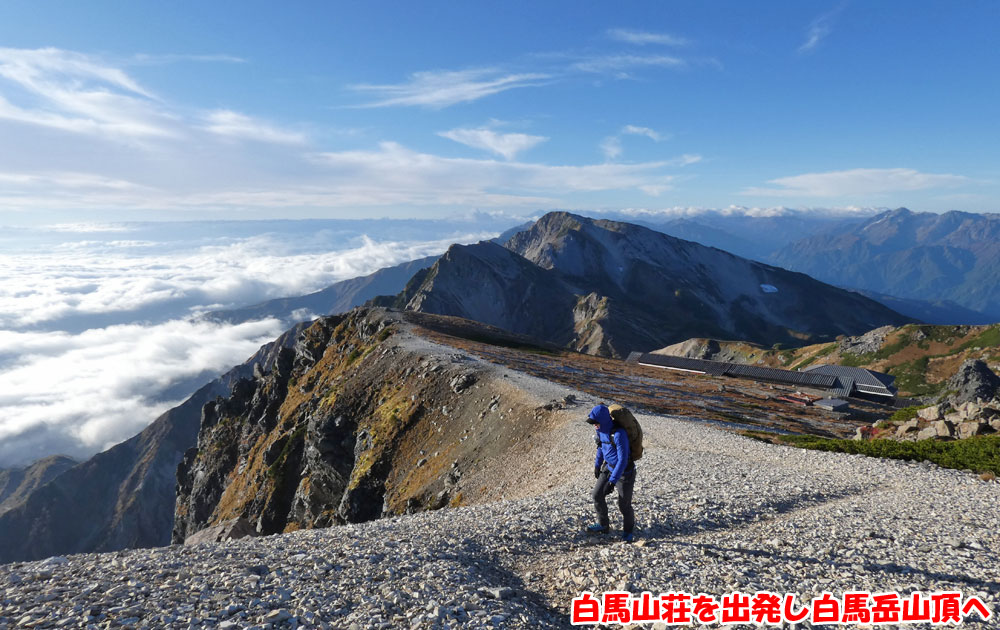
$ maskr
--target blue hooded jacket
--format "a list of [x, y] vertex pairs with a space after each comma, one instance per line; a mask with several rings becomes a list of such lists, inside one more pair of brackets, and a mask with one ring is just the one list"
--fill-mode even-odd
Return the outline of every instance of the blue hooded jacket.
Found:
[[608, 407], [604, 405], [597, 405], [591, 410], [588, 419], [597, 421], [597, 434], [600, 444], [596, 454], [595, 468], [599, 467], [606, 462], [610, 471], [609, 483], [614, 484], [619, 480], [629, 465], [630, 451], [630, 446], [627, 433], [623, 428], [614, 426]]

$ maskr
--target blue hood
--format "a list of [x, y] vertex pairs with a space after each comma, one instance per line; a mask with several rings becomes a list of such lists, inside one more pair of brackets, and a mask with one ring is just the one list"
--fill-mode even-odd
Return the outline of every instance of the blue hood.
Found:
[[588, 417], [591, 420], [596, 420], [598, 423], [599, 430], [604, 433], [611, 433], [613, 421], [607, 406], [603, 405], [596, 405], [591, 411]]

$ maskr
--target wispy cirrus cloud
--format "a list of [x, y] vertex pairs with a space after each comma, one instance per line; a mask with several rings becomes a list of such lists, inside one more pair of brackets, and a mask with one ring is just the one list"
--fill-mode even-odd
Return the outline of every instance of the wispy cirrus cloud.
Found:
[[659, 142], [666, 139], [664, 135], [648, 127], [644, 127], [632, 125], [627, 125], [621, 129], [621, 134], [645, 136], [655, 142]]
[[822, 14], [811, 22], [807, 29], [805, 40], [798, 49], [799, 54], [805, 54], [810, 53], [832, 32], [836, 20], [844, 5], [842, 5], [829, 12]]
[[[200, 134], [203, 141], [206, 131], [218, 137], [237, 138], [284, 144], [301, 144], [307, 141], [305, 133], [282, 129], [272, 124], [229, 109], [220, 109], [193, 116], [159, 98], [133, 78], [124, 69], [96, 56], [53, 48], [33, 49], [0, 48], [0, 119], [82, 135], [95, 136], [108, 142], [158, 140], [157, 149], [166, 147], [162, 141], [192, 139]], [[222, 55], [140, 55], [129, 61], [140, 64], [167, 63], [184, 60], [242, 63], [243, 59]]]
[[510, 73], [494, 68], [476, 68], [456, 71], [424, 71], [411, 74], [408, 81], [396, 84], [357, 84], [349, 87], [354, 91], [373, 95], [377, 100], [357, 107], [419, 106], [434, 109], [440, 109], [461, 103], [472, 102], [491, 95], [514, 89], [537, 86], [551, 76], [543, 73]]
[[238, 139], [285, 144], [303, 144], [307, 142], [307, 137], [304, 133], [282, 129], [276, 126], [241, 113], [230, 110], [215, 110], [207, 114], [205, 129], [216, 135]]
[[683, 68], [688, 66], [688, 62], [684, 59], [675, 56], [661, 55], [612, 54], [592, 57], [575, 62], [569, 67], [574, 71], [591, 73], [617, 73], [621, 74], [630, 69], [655, 67], [664, 68]]
[[777, 187], [750, 187], [741, 192], [745, 195], [787, 197], [837, 197], [871, 195], [960, 186], [972, 182], [970, 178], [961, 175], [925, 173], [912, 169], [901, 168], [889, 169], [856, 169], [818, 173], [811, 173], [774, 179], [767, 182]]
[[478, 128], [458, 128], [438, 133], [438, 135], [473, 148], [486, 150], [501, 156], [508, 160], [512, 160], [518, 154], [548, 140], [548, 137], [518, 133], [499, 133], [488, 127]]
[[[676, 177], [665, 171], [678, 163], [668, 160], [632, 164], [552, 165], [535, 163], [443, 157], [414, 151], [394, 142], [383, 142], [377, 151], [351, 151], [316, 154], [315, 161], [329, 167], [331, 175], [343, 180], [342, 189], [365, 192], [383, 200], [387, 194], [401, 195], [414, 202], [420, 199], [432, 200], [481, 199], [492, 194], [510, 195], [511, 200], [519, 198], [531, 199], [532, 193], [558, 196], [545, 198], [557, 202], [560, 195], [609, 190], [641, 190], [643, 186], [669, 186]], [[371, 190], [357, 190], [361, 181]], [[532, 199], [527, 205], [537, 202]]]
[[177, 135], [176, 118], [163, 107], [157, 98], [119, 68], [102, 63], [90, 56], [54, 48], [24, 49], [0, 48], [0, 118], [72, 132], [130, 138], [171, 137]]
[[13, 186], [32, 187], [39, 189], [65, 188], [70, 189], [148, 190], [147, 187], [126, 180], [108, 177], [92, 173], [70, 172], [51, 172], [47, 173], [0, 173], [0, 183]]
[[[632, 125], [625, 125], [617, 134], [604, 138], [600, 144], [601, 150], [607, 159], [611, 160], [619, 158], [623, 153], [622, 136], [629, 135], [640, 136], [645, 137], [656, 142], [660, 142], [664, 140], [668, 137], [648, 127]], [[682, 165], [690, 164], [700, 160], [700, 156], [685, 155], [687, 156], [682, 156], [684, 161]]]
[[224, 54], [151, 54], [139, 53], [131, 57], [130, 62], [139, 65], [156, 65], [186, 62], [207, 63], [235, 63], [237, 64], [246, 63], [246, 59], [237, 56]]
[[621, 28], [615, 28], [607, 31], [607, 36], [614, 40], [635, 45], [661, 45], [679, 47], [689, 45], [688, 39], [665, 33], [658, 33], [636, 30]]

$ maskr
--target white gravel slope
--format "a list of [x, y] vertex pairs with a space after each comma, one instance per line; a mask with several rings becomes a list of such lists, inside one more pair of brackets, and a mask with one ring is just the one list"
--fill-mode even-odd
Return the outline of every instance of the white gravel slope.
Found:
[[[524, 461], [510, 461], [501, 482], [517, 497], [519, 488], [552, 487], [539, 495], [358, 525], [218, 544], [84, 555], [0, 567], [0, 628], [89, 627], [186, 628], [190, 627], [469, 628], [568, 628], [570, 599], [582, 590], [679, 591], [720, 595], [734, 590], [792, 592], [808, 597], [823, 590], [924, 591], [951, 589], [978, 595], [993, 609], [1000, 595], [999, 484], [933, 466], [792, 449], [753, 441], [703, 425], [660, 416], [640, 416], [648, 441], [635, 489], [639, 545], [593, 540], [581, 532], [593, 519], [589, 496], [592, 480], [593, 431], [581, 421], [589, 402], [565, 412], [566, 422]], [[988, 624], [970, 623], [967, 627], [1000, 627], [996, 615]], [[612, 500], [612, 527], [621, 525]]]

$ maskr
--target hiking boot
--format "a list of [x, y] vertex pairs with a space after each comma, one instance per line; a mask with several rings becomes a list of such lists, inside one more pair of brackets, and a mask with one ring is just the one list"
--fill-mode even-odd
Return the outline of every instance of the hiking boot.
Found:
[[627, 533], [623, 533], [621, 538], [624, 543], [632, 543], [634, 539], [634, 537], [633, 533], [629, 532]]
[[599, 535], [600, 534], [607, 534], [609, 531], [609, 527], [594, 523], [586, 528], [586, 532], [589, 534]]

